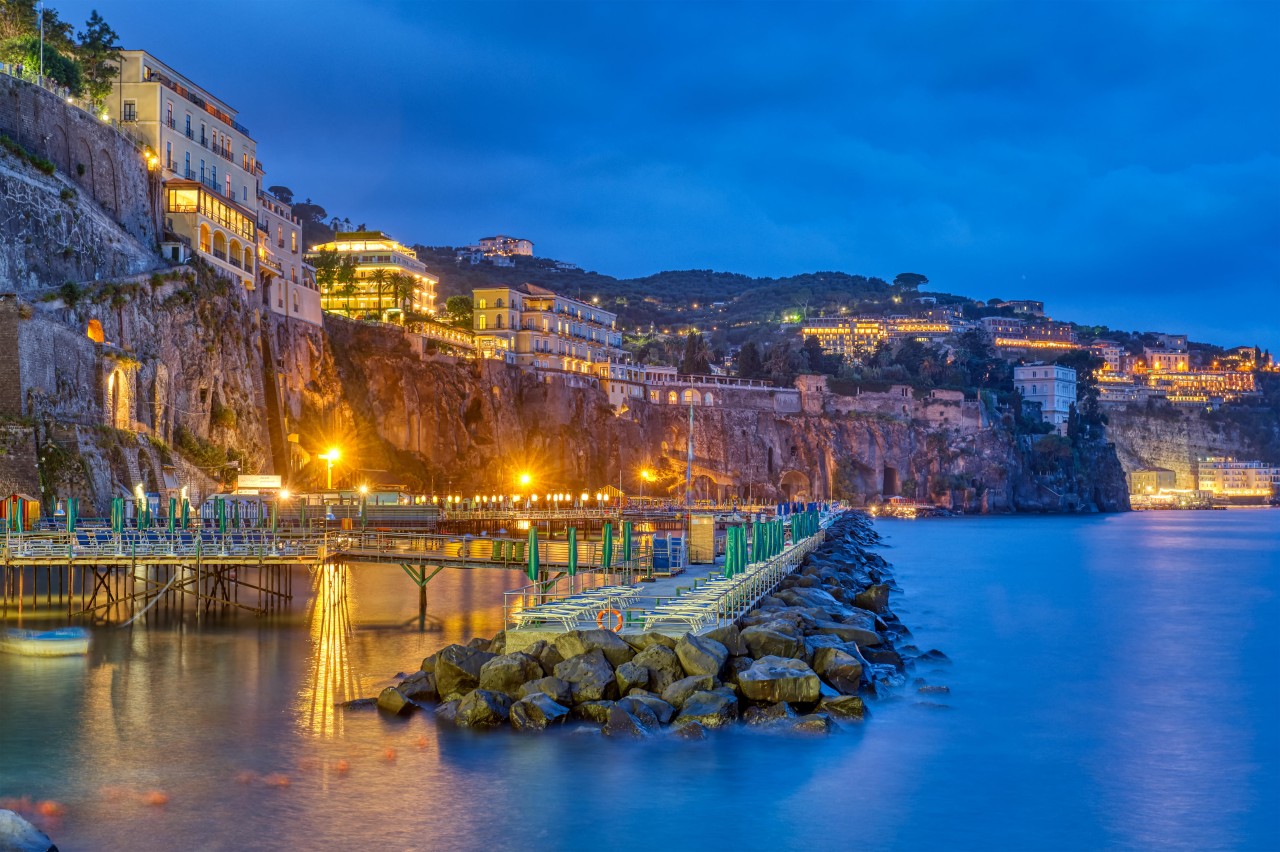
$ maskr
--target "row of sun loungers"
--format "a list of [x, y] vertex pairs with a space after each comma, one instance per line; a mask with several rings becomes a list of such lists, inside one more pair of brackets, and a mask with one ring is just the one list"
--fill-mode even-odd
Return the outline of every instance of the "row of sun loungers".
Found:
[[572, 630], [585, 623], [595, 626], [600, 611], [612, 609], [620, 611], [636, 599], [640, 591], [641, 586], [615, 585], [594, 588], [550, 602], [534, 606], [515, 613], [513, 617], [519, 627], [528, 627], [551, 623], [558, 624], [566, 631]]

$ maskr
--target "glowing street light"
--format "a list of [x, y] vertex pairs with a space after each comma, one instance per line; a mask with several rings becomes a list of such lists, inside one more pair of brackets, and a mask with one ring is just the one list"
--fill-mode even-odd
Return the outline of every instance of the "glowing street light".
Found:
[[318, 458], [324, 459], [327, 464], [326, 490], [332, 490], [332, 475], [334, 463], [341, 457], [339, 449], [335, 447], [330, 449], [325, 453], [319, 454]]
[[527, 472], [522, 472], [519, 477], [519, 484], [522, 486], [528, 486], [531, 482], [531, 475]]

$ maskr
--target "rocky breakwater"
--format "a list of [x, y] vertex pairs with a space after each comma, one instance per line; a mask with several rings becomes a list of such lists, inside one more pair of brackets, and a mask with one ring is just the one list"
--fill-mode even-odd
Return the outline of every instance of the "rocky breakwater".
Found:
[[[700, 739], [712, 730], [740, 724], [770, 731], [827, 734], [866, 718], [866, 700], [903, 688], [917, 659], [931, 663], [946, 662], [940, 651], [921, 653], [910, 643], [910, 633], [890, 608], [890, 593], [896, 588], [889, 565], [870, 549], [880, 541], [865, 514], [844, 514], [828, 529], [826, 539], [776, 590], [735, 623], [679, 637], [656, 632], [620, 634], [602, 630], [574, 630], [508, 654], [506, 634], [447, 647], [425, 659], [420, 669], [382, 692], [376, 702], [382, 712], [398, 715], [433, 706], [438, 721], [462, 728], [537, 731], [573, 726], [598, 730], [610, 737], [644, 738], [663, 732]], [[920, 692], [945, 691], [916, 679]]]

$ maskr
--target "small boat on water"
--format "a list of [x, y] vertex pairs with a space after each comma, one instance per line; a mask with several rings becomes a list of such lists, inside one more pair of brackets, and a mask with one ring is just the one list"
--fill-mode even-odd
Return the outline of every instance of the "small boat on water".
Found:
[[0, 633], [0, 652], [39, 657], [58, 657], [84, 655], [88, 653], [90, 642], [90, 633], [82, 628], [71, 627], [47, 631], [39, 631], [12, 629]]

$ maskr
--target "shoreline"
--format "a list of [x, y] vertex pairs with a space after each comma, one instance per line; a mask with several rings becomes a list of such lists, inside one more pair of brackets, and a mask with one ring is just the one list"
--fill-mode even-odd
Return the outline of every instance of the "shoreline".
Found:
[[950, 690], [919, 677], [907, 684], [919, 664], [946, 665], [949, 661], [939, 650], [921, 652], [889, 603], [897, 584], [888, 561], [871, 550], [883, 544], [869, 515], [847, 510], [829, 526], [824, 540], [747, 613], [728, 624], [678, 636], [655, 632], [620, 634], [604, 630], [571, 630], [508, 653], [506, 633], [451, 645], [424, 659], [420, 669], [381, 691], [377, 699], [360, 699], [343, 706], [376, 706], [381, 713], [396, 716], [430, 709], [441, 726], [480, 730], [508, 728], [523, 732], [562, 729], [637, 739], [663, 734], [702, 740], [713, 730], [738, 725], [776, 732], [824, 735], [864, 721], [868, 701], [915, 688], [923, 704], [940, 706], [930, 699]]

